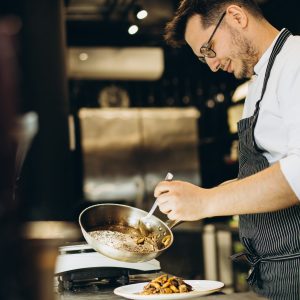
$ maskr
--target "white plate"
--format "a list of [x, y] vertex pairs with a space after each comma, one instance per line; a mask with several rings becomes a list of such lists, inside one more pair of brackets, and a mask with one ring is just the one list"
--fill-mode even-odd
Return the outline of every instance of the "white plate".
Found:
[[189, 299], [210, 294], [219, 290], [224, 286], [224, 283], [218, 281], [200, 280], [184, 280], [187, 284], [192, 285], [193, 291], [185, 293], [164, 294], [142, 295], [138, 294], [143, 291], [143, 289], [147, 282], [140, 283], [123, 286], [119, 287], [114, 290], [114, 293], [117, 295], [128, 299], [145, 300], [151, 299], [152, 300], [165, 300]]

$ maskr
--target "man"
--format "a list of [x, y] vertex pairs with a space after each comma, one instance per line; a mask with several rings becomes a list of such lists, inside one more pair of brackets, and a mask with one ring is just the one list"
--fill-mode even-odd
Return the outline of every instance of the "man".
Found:
[[190, 221], [210, 217], [240, 214], [240, 238], [246, 249], [246, 258], [251, 265], [251, 269], [248, 281], [256, 292], [271, 299], [300, 299], [300, 117], [300, 37], [292, 36], [287, 29], [277, 30], [264, 18], [258, 6], [251, 0], [183, 0], [180, 5], [172, 21], [167, 24], [165, 39], [172, 46], [189, 45], [196, 56], [214, 72], [221, 70], [231, 73], [237, 78], [253, 78], [249, 93], [246, 99], [242, 121], [238, 122], [239, 146], [239, 170], [238, 179], [211, 189], [205, 189], [183, 181], [162, 182], [156, 187], [155, 192], [160, 210], [171, 219]]

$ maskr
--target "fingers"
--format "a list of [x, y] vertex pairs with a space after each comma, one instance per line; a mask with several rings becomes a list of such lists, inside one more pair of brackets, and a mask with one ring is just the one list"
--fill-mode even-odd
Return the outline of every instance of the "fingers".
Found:
[[156, 187], [154, 191], [154, 195], [156, 198], [165, 193], [169, 192], [171, 189], [172, 185], [174, 182], [165, 181], [161, 181]]
[[188, 221], [197, 220], [203, 217], [203, 203], [202, 199], [206, 198], [207, 190], [194, 185], [187, 182], [181, 181], [174, 181], [170, 182], [166, 181], [161, 181], [156, 187], [154, 193], [159, 208], [161, 212], [167, 215], [170, 220], [183, 220]]
[[170, 201], [170, 197], [165, 193], [166, 194], [163, 194], [156, 200], [160, 210], [162, 212], [165, 214], [168, 214], [172, 209], [172, 201]]
[[179, 220], [178, 216], [177, 215], [174, 211], [170, 211], [167, 215], [169, 220]]
[[172, 197], [167, 194], [169, 193], [161, 195], [157, 200], [158, 206], [160, 211], [168, 216], [168, 219], [173, 220], [177, 220], [176, 207], [174, 207], [174, 202], [172, 201]]
[[156, 187], [154, 192], [154, 196], [158, 199], [156, 201], [161, 212], [167, 215], [170, 220], [176, 220], [179, 218], [178, 211], [178, 202], [180, 198], [179, 193], [178, 195], [178, 190], [180, 186], [180, 181], [161, 181]]

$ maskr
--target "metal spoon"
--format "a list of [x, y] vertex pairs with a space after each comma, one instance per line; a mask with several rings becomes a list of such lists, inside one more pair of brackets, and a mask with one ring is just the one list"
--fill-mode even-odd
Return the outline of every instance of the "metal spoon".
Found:
[[[140, 232], [143, 236], [147, 236], [149, 233], [149, 231], [146, 225], [146, 223], [147, 219], [151, 217], [158, 205], [156, 200], [153, 205], [148, 214], [144, 217], [140, 218], [139, 222], [138, 223], [138, 228]], [[165, 178], [166, 181], [171, 181], [173, 178], [173, 174], [168, 172]]]

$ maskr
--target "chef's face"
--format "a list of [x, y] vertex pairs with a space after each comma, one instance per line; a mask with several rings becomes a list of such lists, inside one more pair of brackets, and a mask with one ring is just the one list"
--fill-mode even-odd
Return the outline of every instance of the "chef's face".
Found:
[[[241, 34], [239, 30], [228, 25], [228, 24], [224, 24], [216, 30], [211, 42], [210, 46], [215, 53], [215, 57], [205, 57], [205, 61], [214, 73], [220, 69], [230, 73], [233, 73], [235, 77], [239, 79], [244, 78], [250, 78], [253, 74], [254, 67], [258, 60], [258, 51], [251, 41]], [[203, 62], [203, 55], [200, 51], [201, 47], [206, 44], [215, 28], [215, 26], [211, 26], [204, 30], [201, 25], [201, 20], [199, 15], [194, 15], [188, 20], [186, 28], [185, 37], [186, 41], [198, 58]], [[227, 22], [223, 19], [223, 23]]]

